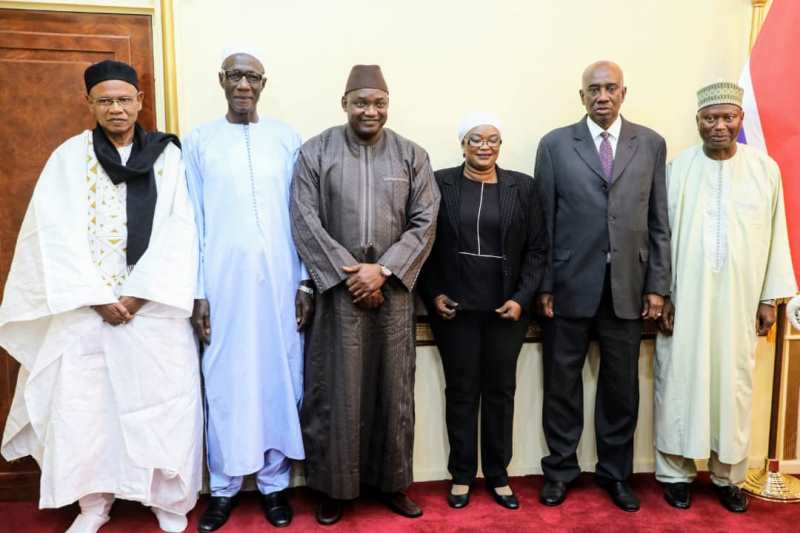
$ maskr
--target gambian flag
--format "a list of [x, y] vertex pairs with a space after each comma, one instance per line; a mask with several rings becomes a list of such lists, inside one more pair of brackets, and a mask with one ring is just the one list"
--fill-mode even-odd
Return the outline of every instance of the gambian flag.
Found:
[[800, 0], [774, 0], [765, 20], [740, 80], [740, 85], [745, 89], [743, 106], [745, 114], [744, 126], [739, 140], [764, 150], [778, 163], [782, 173], [787, 224], [795, 274], [800, 286], [800, 55]]

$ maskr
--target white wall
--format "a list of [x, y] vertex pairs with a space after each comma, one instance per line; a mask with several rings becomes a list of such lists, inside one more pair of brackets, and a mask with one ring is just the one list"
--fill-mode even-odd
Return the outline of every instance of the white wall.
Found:
[[269, 84], [262, 98], [261, 112], [288, 121], [306, 138], [345, 120], [338, 103], [350, 68], [355, 63], [381, 63], [391, 92], [389, 127], [427, 147], [435, 168], [456, 164], [461, 160], [455, 130], [460, 117], [469, 110], [486, 109], [498, 111], [506, 125], [500, 165], [531, 173], [537, 141], [551, 129], [577, 120], [583, 114], [578, 95], [581, 71], [590, 62], [604, 58], [615, 60], [624, 68], [629, 93], [622, 112], [632, 120], [651, 126], [667, 138], [671, 156], [697, 140], [693, 123], [696, 88], [719, 78], [737, 79], [747, 53], [751, 0], [564, 0], [557, 2], [538, 0], [374, 0], [370, 2], [350, 0], [259, 1], [247, 0], [175, 0], [181, 118], [181, 132], [224, 114], [225, 102], [216, 80], [222, 46], [232, 42], [254, 42], [265, 50]]

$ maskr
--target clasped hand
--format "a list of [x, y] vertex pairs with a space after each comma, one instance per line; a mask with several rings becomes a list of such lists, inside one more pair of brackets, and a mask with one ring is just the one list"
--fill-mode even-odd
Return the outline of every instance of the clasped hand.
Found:
[[365, 309], [376, 309], [384, 303], [384, 298], [381, 289], [386, 280], [382, 272], [380, 265], [372, 263], [360, 263], [355, 265], [342, 267], [342, 269], [348, 276], [346, 281], [346, 285], [353, 299], [353, 303]]
[[146, 302], [146, 300], [139, 298], [126, 296], [122, 296], [118, 302], [107, 304], [91, 306], [101, 317], [103, 321], [113, 326], [117, 326], [129, 322]]
[[[445, 294], [440, 294], [434, 298], [434, 304], [436, 313], [444, 320], [450, 320], [456, 316], [457, 308], [459, 304], [451, 299]], [[522, 307], [515, 301], [509, 298], [499, 308], [495, 309], [495, 313], [501, 318], [505, 320], [517, 321], [521, 318]]]

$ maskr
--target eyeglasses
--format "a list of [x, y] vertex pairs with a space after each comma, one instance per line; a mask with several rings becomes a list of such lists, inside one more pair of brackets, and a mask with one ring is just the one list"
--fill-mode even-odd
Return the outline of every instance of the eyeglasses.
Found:
[[266, 75], [251, 71], [244, 72], [236, 70], [230, 71], [221, 70], [221, 73], [225, 79], [233, 83], [237, 83], [241, 81], [242, 77], [246, 79], [248, 83], [252, 86], [259, 84], [267, 79]]
[[113, 98], [111, 97], [101, 97], [93, 99], [93, 103], [103, 109], [110, 109], [116, 102], [121, 108], [126, 109], [133, 107], [137, 101], [136, 97], [125, 96]]
[[502, 142], [500, 136], [493, 135], [485, 139], [477, 135], [474, 135], [467, 138], [470, 147], [477, 148], [481, 147], [485, 143], [488, 147], [493, 148], [499, 147]]

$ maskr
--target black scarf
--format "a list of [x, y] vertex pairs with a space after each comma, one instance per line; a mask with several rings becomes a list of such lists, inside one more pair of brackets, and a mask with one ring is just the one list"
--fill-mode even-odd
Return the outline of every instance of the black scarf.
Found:
[[147, 132], [136, 122], [134, 130], [132, 151], [126, 165], [122, 165], [118, 150], [110, 141], [99, 123], [93, 131], [93, 141], [95, 154], [100, 164], [114, 184], [127, 183], [126, 207], [128, 236], [126, 253], [128, 266], [134, 266], [149, 245], [157, 196], [157, 191], [153, 169], [154, 163], [166, 148], [170, 141], [180, 148], [180, 141], [175, 135], [158, 132]]

